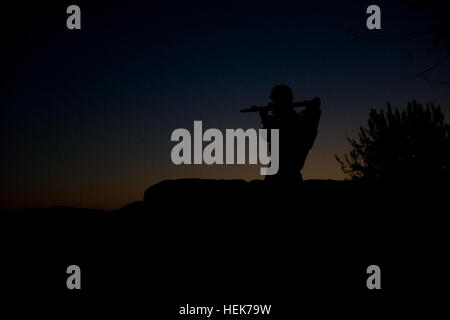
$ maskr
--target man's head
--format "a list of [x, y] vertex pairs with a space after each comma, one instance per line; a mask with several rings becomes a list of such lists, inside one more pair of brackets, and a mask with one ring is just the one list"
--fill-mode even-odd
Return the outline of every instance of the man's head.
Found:
[[277, 85], [272, 89], [271, 93], [270, 98], [275, 104], [286, 105], [290, 105], [293, 101], [294, 98], [291, 90], [288, 86], [284, 85]]

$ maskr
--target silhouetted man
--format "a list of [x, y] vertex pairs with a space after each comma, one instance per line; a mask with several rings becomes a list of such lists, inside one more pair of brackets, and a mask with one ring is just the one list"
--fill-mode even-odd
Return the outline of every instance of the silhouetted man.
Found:
[[[280, 160], [278, 174], [271, 176], [266, 176], [266, 181], [289, 183], [298, 183], [302, 181], [301, 171], [303, 167], [309, 151], [313, 145], [317, 135], [317, 130], [321, 115], [320, 102], [319, 97], [312, 100], [298, 103], [293, 103], [293, 95], [291, 90], [288, 86], [278, 85], [273, 88], [270, 97], [273, 102], [271, 106], [272, 115], [268, 113], [268, 108], [263, 109], [259, 112], [262, 120], [263, 129], [279, 129], [280, 140], [279, 149], [279, 156]], [[293, 108], [297, 106], [303, 106], [307, 108], [298, 113]]]

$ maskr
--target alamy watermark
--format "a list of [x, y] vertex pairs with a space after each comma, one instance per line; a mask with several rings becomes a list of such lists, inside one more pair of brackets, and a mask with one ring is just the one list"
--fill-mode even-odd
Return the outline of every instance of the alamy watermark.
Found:
[[[210, 128], [203, 132], [202, 121], [194, 121], [194, 133], [192, 138], [191, 134], [187, 129], [181, 128], [175, 129], [171, 135], [171, 141], [179, 142], [172, 148], [171, 155], [171, 160], [175, 165], [186, 164], [245, 164], [247, 159], [249, 164], [255, 164], [259, 163], [268, 167], [260, 167], [260, 175], [273, 175], [277, 173], [279, 168], [279, 129], [248, 129], [244, 131], [243, 129], [225, 129], [225, 142], [223, 133], [218, 129]], [[269, 153], [268, 134], [268, 130], [270, 134], [270, 151]], [[247, 143], [248, 141], [248, 157], [246, 157]], [[203, 142], [209, 142], [204, 148], [203, 147]]]

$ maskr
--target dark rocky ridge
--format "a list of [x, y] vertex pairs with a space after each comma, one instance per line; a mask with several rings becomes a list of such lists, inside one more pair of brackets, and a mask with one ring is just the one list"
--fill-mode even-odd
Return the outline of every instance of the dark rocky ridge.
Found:
[[[386, 282], [394, 304], [399, 292], [410, 292], [409, 303], [420, 302], [417, 289], [432, 291], [432, 285], [440, 281], [448, 265], [443, 254], [448, 238], [445, 207], [448, 189], [437, 185], [417, 186], [369, 184], [360, 182], [323, 180], [311, 181], [290, 188], [268, 185], [263, 181], [183, 179], [159, 182], [146, 190], [143, 199], [112, 212], [61, 207], [28, 210], [2, 214], [2, 242], [5, 246], [5, 274], [27, 274], [31, 264], [41, 272], [42, 277], [34, 279], [36, 288], [44, 287], [55, 293], [65, 282], [65, 266], [75, 262], [88, 271], [91, 279], [87, 291], [92, 295], [105, 295], [113, 299], [127, 293], [134, 299], [141, 297], [133, 294], [143, 288], [151, 288], [164, 301], [184, 301], [188, 299], [206, 299], [212, 291], [217, 302], [222, 298], [245, 299], [249, 297], [281, 302], [286, 314], [295, 314], [298, 302], [286, 288], [303, 292], [306, 306], [316, 313], [321, 311], [319, 300], [327, 299], [329, 307], [339, 308], [342, 301], [355, 301], [364, 306], [364, 292], [365, 267], [375, 262], [387, 270]], [[19, 293], [30, 284], [28, 278], [6, 277], [3, 286], [15, 288]], [[410, 282], [415, 270], [427, 275], [414, 282]], [[60, 279], [53, 276], [60, 271]]]

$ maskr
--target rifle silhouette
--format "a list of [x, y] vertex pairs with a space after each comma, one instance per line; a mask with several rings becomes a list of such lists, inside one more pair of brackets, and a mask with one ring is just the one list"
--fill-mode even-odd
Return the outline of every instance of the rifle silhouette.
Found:
[[[267, 110], [268, 111], [273, 111], [274, 109], [275, 104], [274, 103], [270, 103], [266, 106], [258, 106], [254, 105], [249, 108], [240, 110], [241, 113], [256, 112]], [[320, 106], [320, 99], [317, 97], [313, 98], [315, 99], [296, 102], [292, 103], [292, 107], [296, 108], [297, 107], [319, 106]]]

